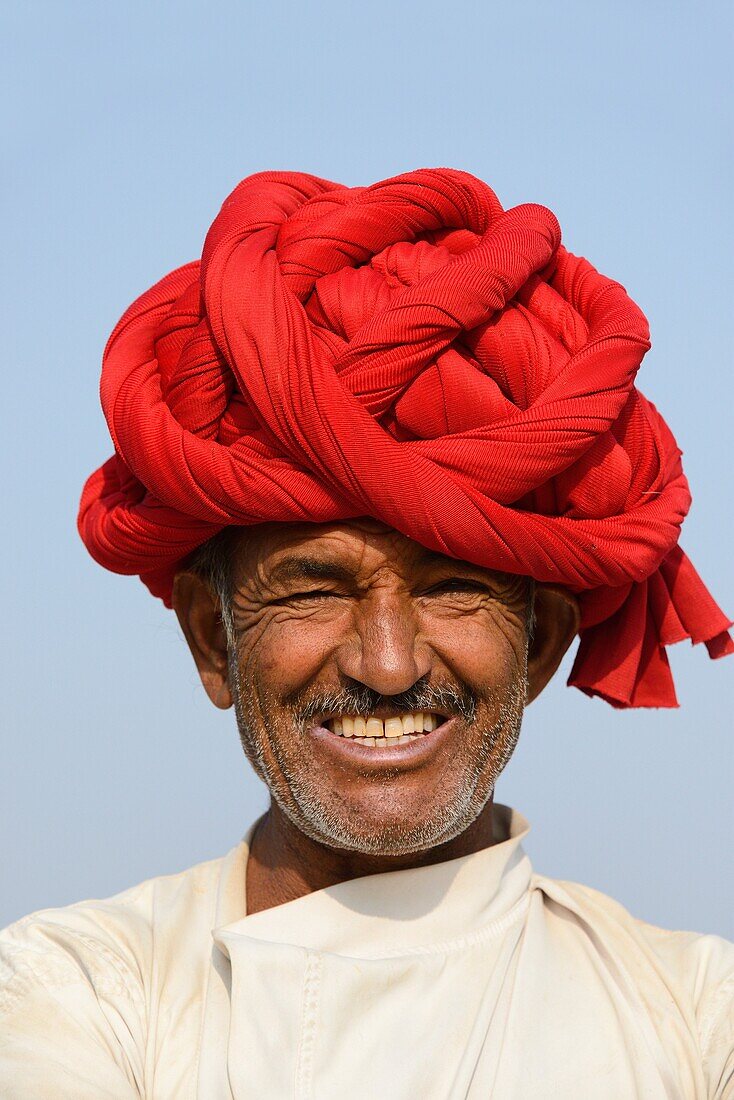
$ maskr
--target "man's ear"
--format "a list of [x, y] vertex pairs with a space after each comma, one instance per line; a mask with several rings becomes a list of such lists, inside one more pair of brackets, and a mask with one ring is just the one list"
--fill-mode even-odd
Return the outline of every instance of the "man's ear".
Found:
[[556, 671], [562, 658], [569, 647], [579, 628], [580, 616], [578, 599], [565, 588], [540, 584], [536, 586], [534, 603], [535, 619], [533, 634], [530, 644], [528, 658], [528, 703], [538, 696]]
[[181, 572], [175, 576], [173, 589], [172, 604], [198, 670], [203, 686], [213, 704], [223, 710], [231, 707], [233, 702], [228, 679], [228, 655], [226, 634], [222, 621], [219, 600], [200, 577], [190, 572]]

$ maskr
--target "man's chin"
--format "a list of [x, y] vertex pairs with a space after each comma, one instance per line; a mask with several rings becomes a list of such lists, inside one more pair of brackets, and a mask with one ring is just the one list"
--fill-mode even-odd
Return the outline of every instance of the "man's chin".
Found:
[[345, 814], [343, 807], [339, 809], [311, 804], [307, 806], [299, 805], [298, 812], [294, 813], [292, 808], [286, 811], [293, 824], [308, 837], [331, 849], [362, 854], [366, 856], [387, 858], [407, 856], [436, 848], [453, 840], [471, 825], [483, 808], [462, 806], [460, 812], [446, 808], [437, 809], [433, 815], [422, 814], [419, 820], [409, 814], [386, 821], [382, 818], [370, 820], [369, 815], [354, 812]]

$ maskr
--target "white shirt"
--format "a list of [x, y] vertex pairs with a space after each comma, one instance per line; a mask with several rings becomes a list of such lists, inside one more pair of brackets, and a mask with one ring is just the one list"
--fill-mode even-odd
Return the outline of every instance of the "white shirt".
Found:
[[734, 946], [716, 937], [663, 931], [634, 919], [618, 904], [591, 889], [535, 875], [520, 843], [528, 827], [516, 812], [497, 806], [498, 844], [471, 855], [436, 865], [355, 879], [249, 916], [245, 914], [246, 839], [225, 857], [172, 876], [156, 878], [112, 898], [33, 914], [0, 934], [0, 1097], [17, 1100], [191, 1100], [296, 1098], [300, 1100], [487, 1100], [590, 1100], [734, 1098]]

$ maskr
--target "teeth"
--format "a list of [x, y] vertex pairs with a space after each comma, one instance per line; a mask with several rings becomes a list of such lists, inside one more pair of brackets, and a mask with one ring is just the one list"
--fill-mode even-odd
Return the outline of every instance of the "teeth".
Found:
[[444, 721], [443, 717], [427, 712], [417, 712], [388, 718], [384, 720], [375, 717], [343, 716], [333, 718], [326, 723], [334, 734], [354, 739], [359, 743], [373, 746], [396, 745], [413, 740], [418, 736], [432, 732]]

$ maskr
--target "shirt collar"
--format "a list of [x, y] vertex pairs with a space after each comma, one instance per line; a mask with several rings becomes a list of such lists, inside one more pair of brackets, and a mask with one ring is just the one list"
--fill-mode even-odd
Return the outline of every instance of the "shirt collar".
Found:
[[225, 859], [218, 900], [214, 941], [229, 955], [228, 946], [241, 937], [360, 958], [375, 958], [435, 949], [503, 925], [509, 915], [528, 894], [533, 871], [521, 843], [530, 828], [524, 818], [510, 807], [494, 804], [495, 844], [472, 854], [433, 865], [367, 876], [319, 890], [290, 902], [249, 916], [244, 914], [247, 855], [254, 825], [242, 843]]

